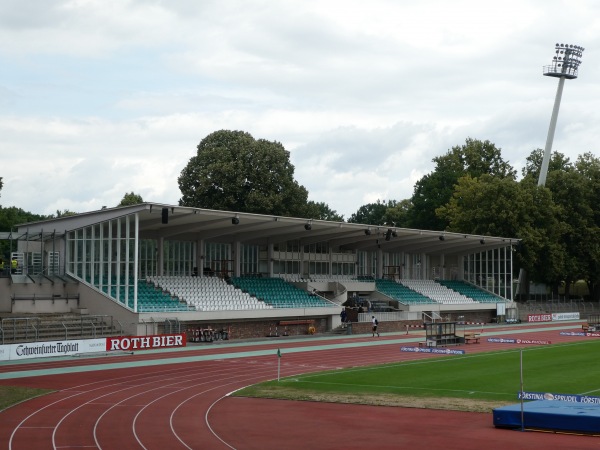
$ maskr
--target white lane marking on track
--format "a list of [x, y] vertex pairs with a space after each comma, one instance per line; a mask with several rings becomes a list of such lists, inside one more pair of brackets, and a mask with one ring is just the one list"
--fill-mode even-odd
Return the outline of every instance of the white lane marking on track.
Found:
[[[122, 400], [115, 404], [113, 403], [111, 407], [107, 409], [97, 418], [93, 428], [93, 432], [94, 440], [98, 448], [102, 448], [98, 439], [97, 430], [98, 430], [98, 426], [103, 417], [115, 407], [120, 405], [124, 402], [140, 395], [144, 395], [150, 392], [155, 392], [161, 390], [165, 387], [170, 388], [169, 393], [162, 396], [170, 395], [181, 390], [189, 388], [189, 386], [182, 388], [175, 388], [174, 385], [182, 383], [186, 383], [190, 381], [191, 377], [196, 376], [199, 372], [189, 373], [179, 376], [184, 379], [165, 386], [163, 385], [158, 387], [139, 392]], [[134, 435], [139, 444], [144, 448], [145, 447], [139, 440], [135, 432], [135, 419], [132, 425]], [[206, 380], [201, 384], [209, 383], [211, 380]], [[224, 373], [222, 371], [214, 373]], [[136, 388], [140, 386], [132, 386]], [[148, 406], [147, 404], [142, 407]]]
[[[96, 384], [100, 383], [100, 381], [97, 382], [84, 384], [83, 386], [93, 385]], [[339, 358], [340, 361], [348, 361], [348, 358]], [[135, 377], [139, 378], [139, 374], [137, 375], [133, 375], [129, 378], [133, 378]], [[304, 364], [303, 367], [309, 368], [312, 366]], [[75, 386], [77, 387], [69, 388], [72, 389], [81, 388], [81, 386]], [[61, 401], [65, 400], [66, 399], [62, 399], [53, 403], [58, 403]], [[259, 361], [253, 361], [250, 363], [255, 364]], [[62, 392], [67, 392], [69, 389], [66, 389]], [[43, 408], [44, 410], [47, 406]], [[374, 358], [370, 358], [368, 359], [372, 359]], [[382, 362], [384, 361], [380, 361], [378, 362]], [[353, 367], [357, 367], [359, 366], [355, 366]], [[70, 392], [74, 392], [76, 391], [72, 391]], [[41, 410], [42, 409], [38, 410], [41, 411]], [[371, 355], [374, 356], [376, 355]], [[96, 388], [99, 389], [101, 388]], [[11, 437], [12, 439], [12, 434]]]
[[[150, 402], [139, 411], [136, 415], [133, 422], [133, 429], [136, 439], [143, 448], [147, 448], [141, 443], [136, 430], [136, 426], [137, 420], [140, 415], [147, 407], [164, 398], [173, 394], [169, 393], [157, 398], [156, 398]], [[171, 413], [169, 420], [171, 431], [174, 436], [184, 445], [191, 450], [191, 447], [187, 446], [180, 438], [176, 432], [173, 426], [173, 418], [174, 412], [177, 408]], [[223, 386], [224, 385], [219, 385], [203, 391], [192, 396], [193, 398]], [[239, 377], [239, 373], [230, 377], [221, 378], [220, 380], [232, 379], [236, 379]], [[213, 380], [193, 386], [194, 387], [200, 386], [209, 383], [214, 384]], [[238, 380], [225, 383], [226, 385], [235, 383]], [[187, 402], [191, 398], [188, 397], [183, 403]], [[180, 390], [190, 389], [191, 387], [187, 387]]]
[[[13, 430], [9, 439], [9, 450], [12, 450], [13, 444], [14, 439], [16, 434], [19, 429], [24, 428], [24, 423], [33, 417], [37, 414], [49, 408], [67, 400], [84, 394], [85, 393], [104, 388], [106, 386], [101, 386], [89, 391], [77, 391], [73, 394], [55, 401], [31, 413], [22, 420]], [[75, 387], [78, 388], [88, 385], [98, 384], [99, 382], [94, 383], [90, 383], [77, 386]], [[113, 383], [114, 386], [120, 383]], [[68, 389], [63, 391], [64, 392], [68, 391]], [[130, 378], [129, 376], [123, 378]], [[156, 375], [157, 377], [160, 375]]]

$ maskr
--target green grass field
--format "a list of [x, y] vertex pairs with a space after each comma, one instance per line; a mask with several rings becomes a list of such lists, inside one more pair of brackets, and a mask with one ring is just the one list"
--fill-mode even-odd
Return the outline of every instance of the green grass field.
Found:
[[29, 399], [35, 397], [49, 393], [54, 391], [44, 389], [40, 389], [20, 387], [10, 386], [0, 386], [0, 410], [5, 409], [15, 404]]
[[[519, 402], [517, 396], [520, 389], [520, 350], [505, 350], [494, 352], [460, 355], [431, 358], [374, 366], [316, 373], [290, 377], [259, 384], [240, 391], [235, 395], [295, 399], [342, 399], [346, 396], [357, 397], [401, 397], [437, 399], [464, 399], [482, 401], [498, 405]], [[600, 349], [600, 339], [573, 343], [531, 347], [523, 350], [523, 369], [524, 391], [531, 391], [600, 396], [600, 359], [596, 357]]]

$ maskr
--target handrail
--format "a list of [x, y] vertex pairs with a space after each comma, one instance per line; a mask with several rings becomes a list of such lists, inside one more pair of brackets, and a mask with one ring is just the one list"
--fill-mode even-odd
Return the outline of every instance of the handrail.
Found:
[[[57, 339], [68, 339], [70, 335], [79, 335], [83, 338], [96, 337], [102, 334], [117, 332], [122, 335], [124, 332], [124, 327], [119, 321], [117, 330], [115, 327], [115, 318], [111, 315], [101, 315], [83, 316], [71, 314], [66, 316], [49, 319], [43, 315], [30, 317], [7, 317], [0, 319], [0, 344], [5, 344], [9, 342], [35, 341], [51, 339], [51, 336], [56, 335]], [[64, 332], [64, 337], [60, 337], [61, 332], [59, 327], [62, 325]], [[71, 328], [73, 328], [73, 333], [69, 333]], [[88, 329], [88, 321], [91, 328], [92, 329]]]
[[53, 300], [51, 301], [60, 300], [80, 300], [80, 294], [70, 295], [69, 294], [63, 295], [39, 295], [35, 294], [31, 295], [18, 295], [14, 294], [10, 297], [13, 302], [21, 300], [31, 300], [35, 302], [37, 300]]

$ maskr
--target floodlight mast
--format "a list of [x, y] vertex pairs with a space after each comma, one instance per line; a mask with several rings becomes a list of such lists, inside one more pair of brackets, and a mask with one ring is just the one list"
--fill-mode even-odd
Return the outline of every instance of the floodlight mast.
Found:
[[543, 75], [553, 77], [559, 78], [559, 81], [545, 147], [543, 158], [538, 181], [538, 186], [543, 186], [545, 185], [551, 153], [561, 99], [565, 80], [568, 79], [576, 79], [578, 75], [578, 68], [581, 63], [581, 59], [584, 48], [576, 45], [562, 44], [557, 43], [555, 48], [556, 52], [551, 65], [543, 67]]

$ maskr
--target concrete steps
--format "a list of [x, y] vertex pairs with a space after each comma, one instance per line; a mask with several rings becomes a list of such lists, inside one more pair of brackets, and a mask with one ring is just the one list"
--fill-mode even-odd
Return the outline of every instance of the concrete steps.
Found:
[[121, 334], [111, 316], [96, 316], [73, 314], [43, 314], [39, 315], [30, 315], [8, 316], [2, 317], [0, 324], [0, 344], [22, 343], [26, 342], [85, 339], [113, 336]]

